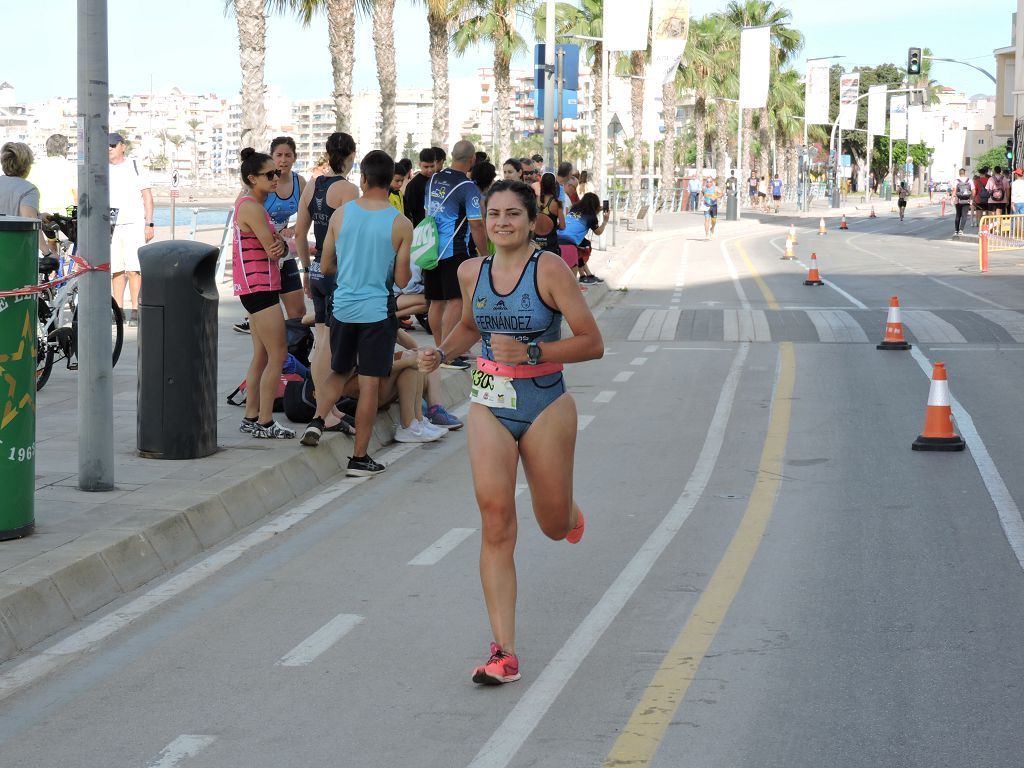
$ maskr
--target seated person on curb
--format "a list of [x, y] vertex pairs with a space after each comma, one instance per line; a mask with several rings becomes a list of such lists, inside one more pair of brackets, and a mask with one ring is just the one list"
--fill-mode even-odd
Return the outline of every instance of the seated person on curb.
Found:
[[322, 386], [316, 386], [317, 412], [302, 436], [302, 445], [316, 446], [325, 428], [324, 420], [339, 397], [350, 372], [358, 367], [358, 399], [354, 453], [349, 460], [346, 474], [350, 476], [373, 476], [386, 468], [368, 456], [367, 452], [376, 415], [380, 380], [390, 376], [394, 362], [393, 353], [398, 331], [396, 318], [390, 306], [392, 282], [403, 288], [410, 279], [409, 261], [413, 232], [412, 223], [389, 203], [388, 195], [396, 164], [384, 151], [373, 150], [360, 163], [362, 197], [344, 205], [332, 214], [325, 239], [320, 269], [326, 274], [337, 274], [332, 310], [334, 321], [330, 328], [331, 372]]
[[[441, 371], [434, 371], [428, 374], [423, 374], [423, 384], [420, 405], [422, 411], [422, 401], [425, 400], [427, 405], [424, 415], [427, 422], [431, 425], [454, 431], [462, 428], [463, 422], [447, 411], [441, 403]], [[418, 352], [418, 346], [414, 338], [406, 332], [399, 330], [397, 344], [407, 350]], [[407, 424], [403, 416], [403, 425]]]

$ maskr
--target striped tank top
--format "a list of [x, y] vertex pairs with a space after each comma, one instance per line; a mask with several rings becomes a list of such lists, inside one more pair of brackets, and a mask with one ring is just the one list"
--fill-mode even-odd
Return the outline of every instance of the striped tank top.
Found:
[[[260, 205], [252, 196], [243, 196], [236, 201], [232, 225], [233, 229], [232, 266], [234, 296], [269, 291], [279, 291], [281, 287], [281, 275], [277, 259], [271, 260], [255, 234], [241, 231], [238, 221], [238, 210], [243, 202], [250, 201]], [[268, 213], [263, 209], [268, 227], [274, 232], [273, 223]]]
[[536, 250], [526, 264], [515, 288], [509, 294], [501, 294], [495, 290], [491, 275], [493, 256], [488, 256], [482, 263], [473, 295], [473, 318], [481, 334], [482, 358], [494, 361], [490, 339], [492, 333], [510, 334], [522, 343], [557, 341], [560, 337], [562, 317], [561, 313], [545, 304], [540, 294], [537, 282], [537, 264], [541, 250]]

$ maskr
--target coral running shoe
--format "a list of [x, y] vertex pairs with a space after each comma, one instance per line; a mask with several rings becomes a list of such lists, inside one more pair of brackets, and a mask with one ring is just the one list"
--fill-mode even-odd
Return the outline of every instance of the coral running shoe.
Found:
[[521, 676], [517, 655], [507, 653], [498, 645], [492, 642], [490, 646], [491, 655], [486, 664], [478, 667], [474, 671], [472, 679], [474, 683], [486, 685], [498, 685], [519, 680]]
[[566, 540], [571, 544], [578, 544], [584, 535], [585, 525], [584, 514], [580, 510], [577, 523], [573, 528], [566, 536]]

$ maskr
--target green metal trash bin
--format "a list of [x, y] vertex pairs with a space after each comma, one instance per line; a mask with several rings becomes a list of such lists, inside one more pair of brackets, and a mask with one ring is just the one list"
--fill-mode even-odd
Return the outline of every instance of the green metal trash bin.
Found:
[[[0, 541], [31, 535], [34, 527], [36, 365], [37, 351], [37, 296], [0, 297]], [[36, 284], [38, 280], [38, 220], [19, 217], [0, 216], [0, 293]]]

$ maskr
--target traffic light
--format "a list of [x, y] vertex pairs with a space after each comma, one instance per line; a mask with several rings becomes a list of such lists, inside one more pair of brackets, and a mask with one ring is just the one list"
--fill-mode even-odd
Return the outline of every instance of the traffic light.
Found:
[[922, 54], [922, 48], [911, 47], [908, 51], [907, 72], [908, 74], [913, 76], [921, 74]]
[[1014, 156], [1013, 138], [1007, 138], [1005, 146], [1005, 155], [1009, 165], [1012, 165]]

